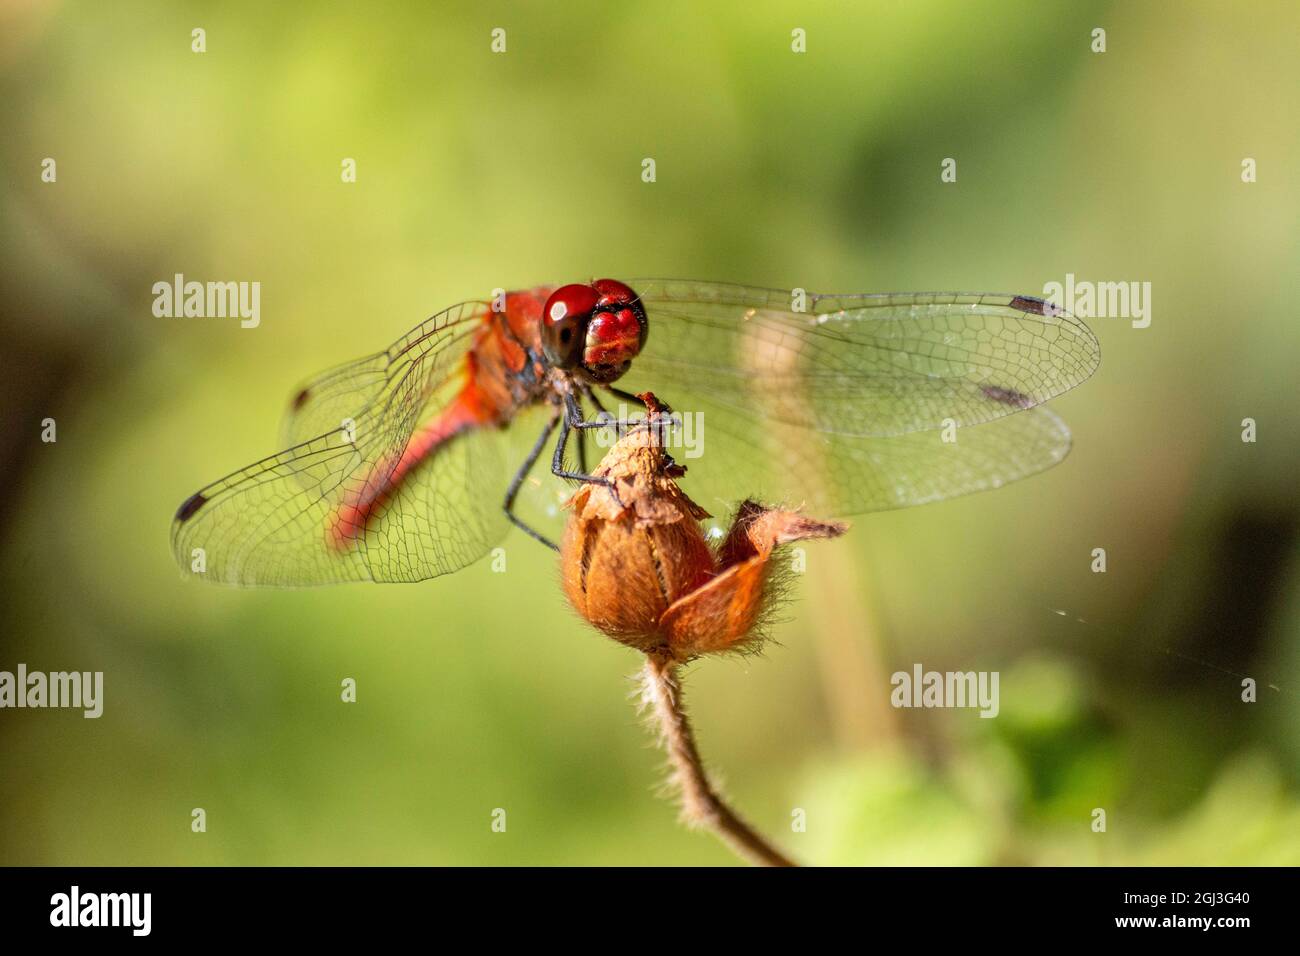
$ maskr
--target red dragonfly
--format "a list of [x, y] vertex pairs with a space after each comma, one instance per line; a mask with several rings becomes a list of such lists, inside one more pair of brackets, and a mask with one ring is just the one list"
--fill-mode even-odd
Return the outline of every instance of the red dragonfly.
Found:
[[[545, 543], [573, 481], [585, 480], [602, 430], [615, 420], [607, 405], [641, 408], [633, 393], [652, 390], [698, 426], [699, 463], [691, 462], [682, 487], [707, 509], [723, 514], [743, 497], [805, 505], [817, 514], [842, 515], [909, 506], [992, 488], [1053, 466], [1070, 450], [1070, 431], [1042, 403], [1085, 381], [1099, 365], [1099, 343], [1086, 325], [1040, 298], [1025, 295], [944, 293], [827, 295], [698, 281], [606, 279], [506, 293], [491, 301], [464, 301], [430, 317], [382, 351], [320, 374], [294, 393], [285, 424], [285, 450], [213, 482], [183, 502], [174, 519], [171, 545], [180, 566], [210, 580], [249, 586], [298, 586], [350, 581], [418, 581], [460, 569], [492, 550], [512, 522]], [[535, 476], [534, 467], [558, 429], [549, 472]]]

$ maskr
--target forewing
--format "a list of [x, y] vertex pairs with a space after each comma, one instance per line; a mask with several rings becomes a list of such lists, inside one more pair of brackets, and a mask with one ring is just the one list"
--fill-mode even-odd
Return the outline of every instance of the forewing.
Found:
[[892, 436], [945, 427], [975, 425], [1038, 405], [1088, 379], [1099, 363], [1099, 343], [1086, 325], [1038, 298], [1005, 294], [951, 293], [832, 295], [752, 288], [727, 284], [652, 279], [632, 281], [646, 308], [650, 325], [647, 345], [620, 386], [638, 390], [648, 386], [681, 410], [698, 396], [718, 406], [828, 433], [863, 436]]
[[801, 301], [791, 291], [676, 280], [636, 280], [631, 285], [642, 297], [650, 322], [648, 345], [618, 386], [635, 392], [652, 390], [683, 417], [672, 454], [689, 469], [683, 486], [714, 514], [724, 514], [747, 494], [769, 503], [804, 504], [817, 514], [844, 515], [918, 505], [995, 487], [1053, 466], [1069, 452], [1070, 434], [1063, 421], [1039, 405], [1084, 381], [1099, 365], [1098, 341], [1084, 324], [1035, 297], [998, 294], [805, 295]]
[[314, 435], [203, 488], [180, 507], [172, 528], [173, 550], [180, 567], [215, 581], [246, 586], [303, 586], [349, 581], [417, 581], [458, 569], [480, 557], [505, 532], [499, 501], [491, 497], [504, 469], [501, 437], [494, 431], [475, 430], [458, 435], [403, 480], [396, 491], [371, 518], [365, 534], [342, 547], [335, 544], [330, 525], [341, 504], [392, 469], [419, 424], [432, 418], [452, 399], [465, 380], [464, 356], [483, 315], [481, 303], [464, 303], [425, 321], [384, 352], [339, 367], [315, 379], [296, 399], [286, 427], [291, 436]]
[[[344, 429], [369, 409], [383, 409], [398, 390], [434, 386], [437, 375], [445, 375], [464, 350], [464, 338], [473, 333], [489, 305], [479, 301], [467, 301], [451, 307], [418, 324], [383, 351], [348, 362], [318, 374], [295, 389], [282, 425], [283, 445], [290, 447], [305, 443], [331, 430]], [[413, 378], [408, 376], [408, 370], [417, 363], [421, 369]], [[442, 356], [447, 349], [455, 353]]]

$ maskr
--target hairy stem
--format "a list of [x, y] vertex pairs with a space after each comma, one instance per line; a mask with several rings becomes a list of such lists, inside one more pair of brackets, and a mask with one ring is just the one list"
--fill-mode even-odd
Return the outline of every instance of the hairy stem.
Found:
[[797, 865], [774, 847], [735, 813], [715, 791], [707, 776], [684, 705], [678, 664], [669, 657], [648, 655], [643, 673], [642, 702], [651, 713], [672, 767], [671, 782], [679, 792], [684, 820], [688, 825], [710, 829], [739, 856], [756, 865], [789, 867]]

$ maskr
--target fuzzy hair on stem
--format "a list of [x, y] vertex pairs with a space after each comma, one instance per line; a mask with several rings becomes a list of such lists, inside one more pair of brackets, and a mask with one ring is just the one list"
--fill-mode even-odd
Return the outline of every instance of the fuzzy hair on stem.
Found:
[[668, 654], [649, 654], [642, 672], [641, 701], [668, 756], [671, 769], [669, 783], [678, 792], [684, 821], [690, 826], [709, 829], [737, 855], [755, 865], [778, 867], [798, 866], [736, 814], [717, 793], [704, 767], [684, 705], [679, 664]]

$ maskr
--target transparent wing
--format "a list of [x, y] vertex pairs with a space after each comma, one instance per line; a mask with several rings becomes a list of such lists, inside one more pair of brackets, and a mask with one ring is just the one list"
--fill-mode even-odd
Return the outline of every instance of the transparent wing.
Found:
[[[283, 421], [282, 436], [286, 447], [307, 442], [329, 431], [343, 429], [347, 420], [353, 420], [368, 411], [383, 411], [397, 392], [419, 386], [434, 385], [433, 376], [446, 374], [465, 349], [464, 337], [473, 333], [485, 314], [489, 303], [469, 300], [446, 309], [416, 326], [383, 351], [348, 362], [318, 374], [296, 389]], [[416, 364], [421, 369], [415, 376], [407, 375]], [[443, 355], [451, 347], [453, 354]]]
[[840, 515], [911, 506], [995, 487], [1050, 467], [1065, 456], [1071, 444], [1068, 428], [1052, 412], [1034, 407], [1084, 381], [1099, 364], [1099, 346], [1087, 326], [1034, 297], [990, 294], [809, 295], [798, 312], [790, 292], [711, 283], [640, 279], [631, 283], [643, 299], [651, 323], [647, 347], [618, 386], [633, 391], [652, 390], [684, 416], [673, 455], [689, 468], [683, 487], [711, 512], [724, 513], [744, 495], [806, 506], [822, 514]]
[[653, 279], [632, 282], [647, 308], [651, 327], [646, 349], [635, 361], [628, 382], [658, 382], [671, 403], [670, 384], [684, 393], [707, 395], [713, 404], [831, 433], [878, 437], [941, 428], [948, 419], [960, 426], [982, 423], [1044, 402], [1086, 380], [1100, 363], [1097, 339], [1083, 323], [1035, 297], [1000, 294], [927, 293], [872, 295], [829, 295], [808, 293], [800, 303], [789, 290], [767, 290], [727, 284]]
[[484, 554], [505, 532], [499, 497], [491, 485], [504, 486], [503, 438], [494, 429], [461, 433], [406, 478], [370, 521], [365, 534], [341, 547], [331, 536], [331, 521], [341, 505], [393, 469], [416, 427], [445, 407], [464, 383], [464, 358], [486, 309], [482, 303], [459, 304], [420, 324], [386, 350], [323, 373], [296, 394], [285, 429], [293, 444], [283, 452], [254, 463], [200, 490], [181, 506], [172, 527], [172, 549], [181, 567], [214, 581], [247, 586], [299, 586], [351, 581], [417, 581], [462, 568]]
[[676, 460], [688, 467], [682, 488], [715, 516], [729, 516], [738, 501], [748, 496], [769, 504], [802, 505], [817, 516], [838, 516], [909, 507], [991, 489], [1047, 469], [1064, 458], [1071, 447], [1070, 431], [1062, 420], [1047, 408], [1035, 408], [974, 427], [958, 428], [946, 442], [942, 431], [915, 432], [889, 437], [856, 436], [816, 432], [777, 421], [764, 426], [724, 408], [704, 408], [686, 442], [679, 439], [670, 450]]

